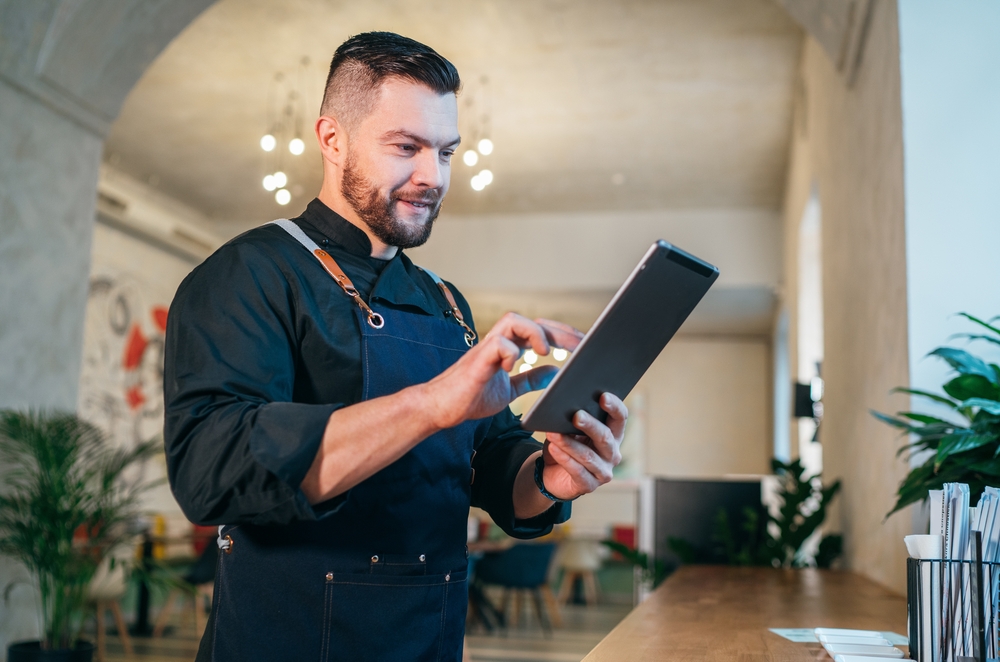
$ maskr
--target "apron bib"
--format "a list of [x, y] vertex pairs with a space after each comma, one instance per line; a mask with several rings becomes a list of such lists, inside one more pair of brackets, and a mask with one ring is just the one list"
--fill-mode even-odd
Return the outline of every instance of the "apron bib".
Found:
[[[228, 542], [219, 558], [214, 607], [212, 660], [257, 659], [331, 662], [436, 661], [460, 662], [468, 598], [466, 533], [471, 490], [471, 458], [476, 444], [485, 436], [490, 419], [466, 422], [428, 437], [397, 461], [350, 489], [346, 501], [333, 513], [317, 521], [267, 527], [243, 525], [221, 527], [220, 537]], [[355, 308], [355, 317], [362, 336], [363, 400], [377, 398], [432, 379], [458, 360], [470, 346], [466, 329], [453, 321], [366, 304]], [[357, 453], [365, 453], [365, 438], [356, 439]]]

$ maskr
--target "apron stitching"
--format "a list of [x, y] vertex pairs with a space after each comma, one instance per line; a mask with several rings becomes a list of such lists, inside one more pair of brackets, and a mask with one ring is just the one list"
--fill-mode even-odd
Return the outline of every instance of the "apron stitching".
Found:
[[442, 350], [464, 354], [469, 350], [465, 349], [459, 349], [452, 347], [448, 347], [411, 339], [387, 333], [372, 333], [368, 334], [365, 334], [371, 337], [381, 337], [392, 338], [406, 342], [431, 347]]
[[218, 605], [221, 604], [221, 596], [223, 588], [224, 578], [224, 566], [221, 553], [218, 560], [217, 575], [217, 590], [214, 591], [213, 600], [213, 609], [215, 609], [215, 617], [213, 621], [213, 629], [211, 658], [212, 662], [216, 661], [216, 649], [218, 641], [218, 620], [219, 610]]
[[364, 334], [362, 334], [363, 338], [363, 344], [365, 349], [364, 364], [365, 371], [364, 380], [363, 400], [367, 401], [370, 382], [369, 370], [370, 362], [368, 358], [369, 350], [369, 344]]
[[444, 631], [446, 619], [447, 604], [450, 587], [446, 585], [443, 594], [441, 616], [441, 620], [439, 630], [438, 660], [441, 661], [444, 638]]
[[331, 612], [332, 608], [331, 604], [332, 600], [332, 586], [330, 582], [327, 582], [325, 587], [323, 639], [321, 646], [321, 655], [320, 662], [324, 662], [328, 661], [330, 642], [330, 633], [332, 616]]
[[[362, 586], [381, 587], [404, 588], [424, 588], [432, 586], [445, 586], [449, 584], [449, 582], [440, 582], [434, 583], [406, 585], [405, 584], [385, 583], [353, 582], [347, 581], [340, 581], [335, 584], [342, 585], [351, 585]], [[417, 578], [422, 577], [421, 574], [410, 578]]]

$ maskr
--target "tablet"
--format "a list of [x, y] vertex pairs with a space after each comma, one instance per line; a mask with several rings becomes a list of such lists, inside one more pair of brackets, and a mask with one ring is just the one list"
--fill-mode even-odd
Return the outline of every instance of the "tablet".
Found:
[[599, 397], [606, 391], [625, 398], [700, 301], [720, 274], [716, 267], [660, 239], [653, 244], [549, 385], [522, 419], [521, 424], [526, 430], [575, 434], [580, 434], [571, 422], [575, 412], [582, 409], [604, 422], [607, 415], [599, 406]]

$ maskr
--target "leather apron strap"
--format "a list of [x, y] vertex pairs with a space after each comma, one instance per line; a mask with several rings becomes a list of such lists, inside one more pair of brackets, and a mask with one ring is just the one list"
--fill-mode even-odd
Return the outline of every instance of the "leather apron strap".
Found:
[[450, 290], [440, 277], [433, 272], [425, 268], [417, 266], [418, 268], [429, 276], [436, 284], [443, 293], [451, 308], [451, 314], [465, 331], [465, 340], [467, 345], [471, 348], [474, 344], [477, 336], [474, 330], [464, 321], [464, 317], [456, 302], [455, 298]]
[[[271, 222], [285, 230], [319, 260], [325, 271], [329, 274], [348, 296], [352, 298], [365, 314], [368, 323], [374, 330], [384, 327], [384, 320], [381, 315], [373, 311], [360, 296], [350, 279], [333, 258], [306, 235], [297, 224], [287, 219], [279, 219]], [[474, 330], [464, 321], [464, 317], [452, 293], [442, 279], [428, 269], [417, 267], [431, 278], [443, 293], [450, 307], [448, 312], [465, 331], [465, 342], [471, 348], [474, 344], [477, 336]]]
[[320, 263], [327, 272], [348, 296], [352, 298], [365, 314], [367, 322], [372, 328], [379, 329], [384, 326], [384, 320], [382, 316], [372, 310], [369, 306], [360, 296], [350, 279], [331, 256], [308, 237], [297, 224], [287, 219], [279, 219], [269, 223], [279, 226], [287, 232], [308, 250]]

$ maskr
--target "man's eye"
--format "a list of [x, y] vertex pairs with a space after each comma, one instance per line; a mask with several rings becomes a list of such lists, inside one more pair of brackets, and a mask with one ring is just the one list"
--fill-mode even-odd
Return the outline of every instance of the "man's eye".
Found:
[[399, 145], [399, 147], [402, 151], [409, 152], [415, 152], [416, 150], [416, 146], [411, 144], [402, 144], [404, 145]]
[[441, 154], [442, 159], [446, 160], [446, 161], [451, 159], [454, 154], [454, 152], [450, 151], [443, 151]]

